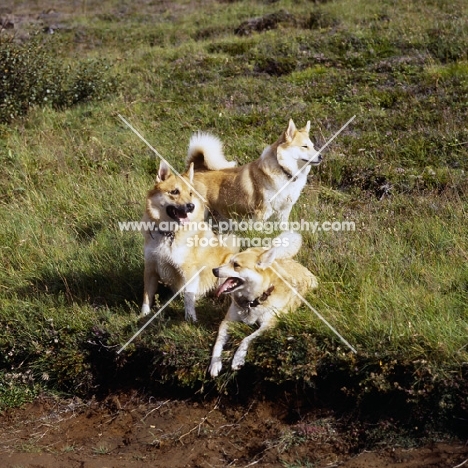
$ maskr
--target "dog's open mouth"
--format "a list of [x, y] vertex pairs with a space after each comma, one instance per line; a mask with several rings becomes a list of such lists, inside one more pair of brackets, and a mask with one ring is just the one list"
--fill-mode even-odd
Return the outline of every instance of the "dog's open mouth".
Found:
[[217, 290], [216, 292], [216, 296], [218, 297], [222, 294], [227, 294], [231, 293], [241, 286], [244, 282], [241, 278], [232, 277], [228, 277], [224, 282]]
[[181, 224], [185, 224], [189, 222], [188, 212], [189, 212], [186, 207], [181, 208], [177, 208], [176, 206], [171, 205], [166, 208], [166, 212], [168, 215], [170, 217]]

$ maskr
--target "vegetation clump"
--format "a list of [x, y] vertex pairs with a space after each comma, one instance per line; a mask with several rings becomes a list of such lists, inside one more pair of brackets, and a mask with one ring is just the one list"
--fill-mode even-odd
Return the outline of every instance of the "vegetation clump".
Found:
[[11, 38], [0, 35], [0, 123], [7, 123], [20, 116], [24, 115], [34, 106], [50, 106], [63, 109], [81, 103], [93, 100], [99, 101], [116, 92], [118, 82], [116, 77], [111, 75], [110, 66], [106, 60], [98, 59], [82, 59], [77, 62], [64, 63], [49, 40], [41, 40], [39, 35], [23, 43], [17, 43]]

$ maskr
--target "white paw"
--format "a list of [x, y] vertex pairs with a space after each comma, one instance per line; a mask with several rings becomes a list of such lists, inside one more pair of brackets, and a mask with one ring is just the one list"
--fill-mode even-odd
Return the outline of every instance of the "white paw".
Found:
[[218, 376], [222, 368], [222, 363], [221, 358], [213, 358], [210, 365], [209, 370], [211, 377], [214, 378]]
[[185, 319], [186, 321], [197, 322], [197, 319], [195, 311], [186, 311], [185, 314]]
[[246, 353], [240, 350], [238, 350], [235, 354], [232, 363], [232, 369], [235, 370], [239, 370], [245, 363], [245, 361]]
[[141, 314], [145, 316], [149, 314], [151, 310], [150, 306], [147, 304], [143, 304], [141, 310]]

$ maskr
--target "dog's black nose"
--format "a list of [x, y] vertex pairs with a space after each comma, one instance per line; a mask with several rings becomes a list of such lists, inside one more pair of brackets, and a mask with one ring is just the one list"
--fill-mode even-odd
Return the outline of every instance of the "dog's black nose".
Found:
[[219, 275], [219, 268], [213, 268], [212, 271], [214, 276], [218, 277]]
[[318, 160], [320, 163], [323, 159], [323, 157], [321, 153], [319, 153], [318, 156]]
[[192, 203], [188, 203], [187, 205], [186, 203], [186, 212], [189, 213], [193, 212], [195, 207], [196, 206]]

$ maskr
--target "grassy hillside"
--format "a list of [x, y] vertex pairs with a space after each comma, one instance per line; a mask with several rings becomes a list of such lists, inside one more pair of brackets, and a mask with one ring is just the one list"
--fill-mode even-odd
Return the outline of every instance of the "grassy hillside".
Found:
[[[293, 212], [291, 220], [354, 221], [357, 231], [305, 233], [299, 260], [319, 277], [320, 289], [306, 298], [359, 352], [354, 356], [306, 306], [253, 344], [245, 369], [235, 375], [227, 369], [215, 386], [225, 392], [236, 392], [240, 382], [295, 385], [341, 401], [394, 401], [426, 408], [449, 424], [466, 416], [466, 378], [468, 315], [468, 148], [468, 6], [465, 1], [273, 1], [84, 2], [75, 6], [57, 2], [58, 19], [47, 14], [37, 23], [41, 8], [10, 0], [6, 6], [23, 21], [15, 44], [0, 39], [0, 50], [13, 50], [21, 60], [36, 60], [29, 82], [21, 85], [22, 107], [13, 115], [4, 108], [17, 102], [18, 61], [1, 77], [0, 176], [0, 406], [18, 404], [45, 388], [85, 395], [101, 390], [137, 385], [148, 389], [157, 383], [207, 390], [213, 388], [206, 371], [217, 328], [227, 306], [209, 298], [198, 304], [199, 325], [184, 324], [182, 300], [176, 301], [120, 355], [117, 351], [144, 322], [139, 318], [143, 263], [141, 234], [119, 231], [118, 221], [140, 220], [146, 191], [152, 186], [159, 160], [117, 117], [122, 114], [177, 168], [181, 171], [189, 138], [196, 129], [211, 131], [223, 139], [227, 155], [242, 164], [258, 157], [265, 146], [275, 141], [291, 117], [300, 126], [311, 120], [311, 137], [319, 148], [353, 115], [357, 117], [326, 151], [323, 164], [311, 173], [310, 181]], [[249, 329], [238, 325], [232, 341], [233, 349]], [[53, 21], [60, 25], [52, 36], [40, 32]], [[44, 99], [53, 84], [57, 99]], [[87, 90], [77, 98], [76, 85]], [[171, 296], [162, 292], [161, 303]]]

